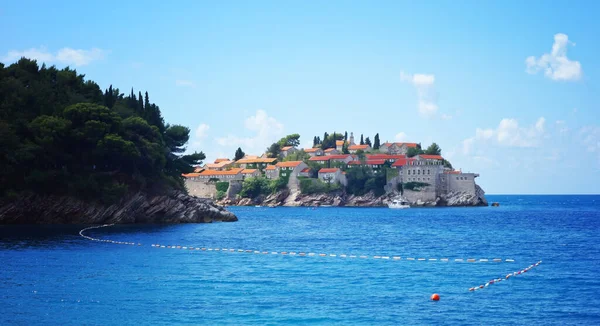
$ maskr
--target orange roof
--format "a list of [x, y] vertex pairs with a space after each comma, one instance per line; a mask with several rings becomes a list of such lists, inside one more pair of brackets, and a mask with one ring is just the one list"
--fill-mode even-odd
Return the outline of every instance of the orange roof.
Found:
[[215, 164], [218, 163], [225, 161], [231, 161], [227, 158], [217, 158], [214, 162]]
[[311, 169], [309, 168], [305, 168], [300, 172], [303, 173], [309, 173]]
[[276, 170], [276, 166], [274, 165], [268, 165], [265, 170]]
[[343, 146], [345, 142], [344, 140], [337, 140], [336, 142], [336, 146]]
[[244, 169], [240, 172], [243, 174], [252, 174], [256, 172], [258, 170], [256, 169]]
[[228, 160], [226, 161], [222, 161], [218, 163], [210, 164], [206, 164], [205, 167], [206, 168], [210, 169], [223, 168], [233, 163], [233, 162]]
[[197, 177], [201, 174], [199, 173], [190, 173], [186, 174], [182, 174], [182, 176], [187, 178], [192, 177]]
[[330, 153], [329, 152], [337, 151], [337, 149], [335, 148], [328, 148], [330, 149], [326, 149], [324, 152]]
[[198, 166], [194, 168], [194, 173], [198, 173], [204, 170], [204, 169], [205, 168], [201, 167]]
[[339, 168], [323, 168], [319, 170], [318, 173], [334, 173], [340, 170]]
[[205, 170], [199, 173], [197, 173], [183, 174], [184, 177], [194, 177], [203, 176], [224, 175], [236, 175], [240, 173], [243, 169], [239, 168], [235, 169], [233, 169], [224, 171], [210, 170]]
[[281, 148], [282, 151], [286, 151], [291, 149], [294, 147], [292, 146], [286, 146]]
[[276, 158], [253, 158], [251, 159], [246, 158], [236, 161], [236, 163], [243, 164], [262, 163], [273, 163], [278, 159]]
[[350, 150], [362, 150], [367, 149], [371, 146], [364, 144], [366, 145], [352, 145], [347, 148]]
[[322, 149], [319, 148], [308, 148], [304, 149], [304, 152], [309, 153], [313, 153], [318, 151]]
[[285, 162], [280, 162], [275, 165], [278, 167], [296, 167], [300, 165], [304, 161], [287, 161]]
[[426, 159], [443, 160], [442, 156], [438, 155], [431, 155], [423, 154], [421, 155], [417, 155], [421, 158]]

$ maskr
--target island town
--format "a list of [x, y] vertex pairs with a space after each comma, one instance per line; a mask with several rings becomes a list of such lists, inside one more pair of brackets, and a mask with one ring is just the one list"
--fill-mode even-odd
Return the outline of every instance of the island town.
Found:
[[[324, 135], [323, 140], [315, 136], [312, 148], [299, 148], [299, 134], [287, 135], [260, 155], [247, 155], [239, 147], [234, 159], [218, 158], [212, 163], [196, 166], [193, 173], [184, 174], [186, 188], [191, 196], [214, 199], [226, 205], [313, 206], [331, 205], [338, 206], [383, 206], [394, 198], [401, 198], [414, 206], [472, 206], [487, 205], [483, 190], [475, 183], [478, 173], [467, 173], [454, 169], [450, 163], [441, 156], [441, 149], [434, 143], [423, 151], [419, 143], [409, 142], [380, 142], [378, 133], [373, 142], [362, 137], [357, 144], [352, 133]], [[366, 196], [374, 200], [361, 200]], [[356, 201], [347, 201], [348, 196]], [[335, 201], [336, 196], [342, 199]]]

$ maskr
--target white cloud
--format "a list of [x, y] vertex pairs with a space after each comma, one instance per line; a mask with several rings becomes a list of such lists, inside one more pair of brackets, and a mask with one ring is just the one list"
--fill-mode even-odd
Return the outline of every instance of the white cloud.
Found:
[[580, 62], [567, 59], [567, 46], [570, 44], [575, 46], [575, 43], [569, 42], [568, 35], [560, 33], [554, 35], [554, 43], [552, 47], [551, 53], [545, 53], [539, 58], [532, 56], [527, 57], [525, 61], [527, 67], [526, 72], [530, 74], [535, 74], [541, 70], [543, 70], [546, 77], [555, 80], [574, 81], [579, 79], [582, 75], [582, 71]]
[[195, 88], [195, 86], [196, 86], [194, 82], [190, 80], [185, 80], [179, 79], [175, 81], [175, 83], [177, 86], [188, 87]]
[[255, 134], [250, 137], [242, 137], [230, 134], [224, 137], [219, 137], [215, 139], [218, 145], [233, 148], [241, 147], [248, 154], [255, 155], [262, 154], [268, 146], [279, 139], [283, 135], [284, 125], [274, 118], [269, 116], [265, 110], [257, 110], [255, 115], [249, 117], [244, 121], [244, 125], [247, 130], [252, 132]]
[[600, 153], [600, 127], [595, 127], [587, 126], [580, 129], [580, 134], [583, 139], [583, 144], [585, 145], [588, 152], [596, 153]]
[[569, 129], [566, 125], [566, 122], [563, 120], [558, 120], [555, 122], [556, 126], [556, 127], [560, 134], [564, 134], [570, 131], [570, 127]]
[[395, 141], [400, 142], [406, 142], [408, 138], [406, 134], [407, 133], [401, 132], [395, 135]]
[[402, 81], [411, 83], [416, 88], [418, 97], [418, 108], [419, 112], [423, 117], [430, 118], [434, 116], [438, 109], [437, 100], [434, 89], [435, 77], [434, 75], [422, 74], [417, 74], [411, 75], [401, 71], [400, 78]]
[[464, 154], [469, 154], [473, 152], [475, 146], [479, 143], [491, 143], [506, 147], [535, 147], [539, 146], [545, 131], [545, 117], [540, 117], [531, 127], [521, 127], [516, 119], [502, 119], [497, 128], [493, 129], [490, 128], [486, 129], [477, 128], [475, 132], [475, 136], [464, 140], [462, 144]]
[[13, 50], [9, 51], [1, 60], [5, 62], [13, 62], [17, 61], [22, 57], [32, 59], [49, 64], [61, 63], [66, 65], [78, 67], [87, 65], [94, 61], [103, 59], [108, 53], [108, 51], [97, 48], [92, 48], [91, 50], [75, 49], [67, 47], [60, 49], [54, 54], [43, 47], [37, 48], [39, 49], [33, 48], [21, 51]]
[[190, 150], [199, 150], [201, 146], [202, 146], [204, 141], [207, 137], [210, 126], [204, 123], [201, 123], [196, 129], [194, 134], [194, 138], [191, 140], [190, 145]]

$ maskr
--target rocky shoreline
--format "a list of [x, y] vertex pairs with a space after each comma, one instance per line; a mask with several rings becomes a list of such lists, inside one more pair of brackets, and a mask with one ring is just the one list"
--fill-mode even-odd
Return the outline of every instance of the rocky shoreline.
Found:
[[221, 206], [216, 205], [212, 200], [193, 197], [179, 191], [173, 191], [165, 195], [151, 195], [141, 192], [134, 193], [122, 199], [119, 203], [108, 205], [87, 202], [76, 198], [64, 196], [52, 196], [30, 195], [20, 197], [15, 200], [0, 202], [0, 224], [94, 224], [113, 223], [117, 224], [140, 223], [209, 223], [217, 221], [228, 222], [233, 222], [238, 220], [236, 216]]
[[[275, 207], [277, 206], [296, 207], [316, 207], [323, 206], [346, 207], [387, 207], [387, 204], [396, 198], [406, 198], [399, 193], [395, 191], [389, 193], [382, 196], [376, 196], [371, 192], [361, 196], [349, 195], [342, 191], [329, 193], [305, 195], [296, 192], [292, 192], [286, 189], [268, 196], [261, 196], [253, 199], [247, 198], [225, 199], [216, 203], [226, 206], [257, 206], [255, 205]], [[413, 200], [407, 200], [411, 207], [456, 207], [479, 206], [489, 206], [480, 186], [476, 186], [476, 193], [474, 194], [463, 192], [452, 192], [445, 196], [440, 196], [431, 201]]]

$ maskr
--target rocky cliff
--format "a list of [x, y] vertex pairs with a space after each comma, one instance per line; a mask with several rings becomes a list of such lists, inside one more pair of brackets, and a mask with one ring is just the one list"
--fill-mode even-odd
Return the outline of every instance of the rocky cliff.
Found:
[[[415, 191], [408, 194], [406, 190], [404, 196], [395, 191], [389, 193], [382, 196], [376, 196], [371, 192], [361, 196], [349, 195], [342, 191], [323, 194], [315, 194], [307, 195], [299, 194], [290, 194], [289, 190], [280, 191], [274, 194], [268, 196], [251, 199], [245, 198], [234, 200], [227, 200], [220, 203], [226, 205], [251, 206], [257, 205], [270, 206], [336, 206], [359, 207], [384, 207], [395, 198], [401, 198], [409, 202], [411, 206], [415, 207], [456, 206], [487, 206], [488, 204], [483, 191], [477, 184], [475, 194], [463, 192], [455, 192], [442, 196], [430, 199], [422, 200], [418, 192]], [[289, 200], [292, 195], [295, 195], [294, 200]]]
[[174, 191], [168, 194], [152, 196], [139, 192], [122, 199], [119, 203], [108, 205], [87, 202], [72, 197], [32, 195], [20, 197], [15, 200], [0, 202], [0, 224], [44, 224], [59, 223], [86, 224], [117, 223], [210, 223], [214, 221], [232, 222], [237, 220], [236, 216], [222, 207], [215, 205], [212, 200], [193, 197], [178, 191]]

